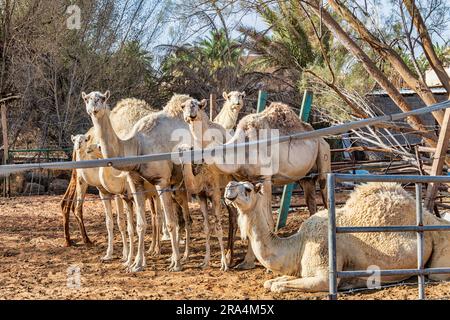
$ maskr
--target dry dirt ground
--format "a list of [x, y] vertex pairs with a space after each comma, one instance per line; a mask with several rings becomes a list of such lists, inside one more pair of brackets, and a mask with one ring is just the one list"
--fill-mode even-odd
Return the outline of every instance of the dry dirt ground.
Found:
[[[265, 291], [262, 285], [264, 281], [273, 277], [259, 265], [254, 270], [221, 272], [218, 267], [220, 259], [217, 239], [212, 239], [212, 267], [204, 270], [197, 267], [203, 258], [204, 248], [204, 238], [201, 232], [202, 219], [196, 204], [192, 204], [193, 228], [193, 242], [191, 258], [182, 272], [171, 273], [166, 270], [170, 253], [170, 242], [164, 242], [161, 256], [157, 259], [147, 258], [148, 268], [143, 272], [135, 274], [126, 273], [119, 258], [107, 263], [100, 262], [100, 257], [104, 255], [106, 248], [106, 231], [102, 206], [97, 196], [91, 195], [87, 198], [91, 200], [85, 203], [85, 222], [88, 233], [95, 245], [88, 247], [82, 245], [78, 228], [73, 217], [71, 217], [71, 235], [78, 245], [68, 248], [62, 247], [63, 237], [59, 204], [60, 197], [48, 196], [21, 197], [0, 201], [0, 299], [326, 299], [326, 293], [315, 294], [301, 293], [274, 294]], [[373, 291], [367, 291], [340, 295], [340, 299], [417, 299], [417, 289], [416, 285], [400, 285], [391, 288]], [[450, 299], [450, 283], [434, 283], [427, 286], [426, 292], [429, 299]], [[288, 225], [283, 233], [288, 234], [297, 228], [307, 216], [306, 212], [298, 211], [289, 216]], [[81, 284], [79, 288], [68, 287], [67, 270], [72, 267], [81, 269]], [[115, 257], [121, 256], [121, 246], [119, 232], [115, 225]], [[242, 259], [244, 252], [244, 244], [238, 239], [237, 244], [237, 257]], [[146, 245], [148, 249], [150, 239], [148, 235]]]

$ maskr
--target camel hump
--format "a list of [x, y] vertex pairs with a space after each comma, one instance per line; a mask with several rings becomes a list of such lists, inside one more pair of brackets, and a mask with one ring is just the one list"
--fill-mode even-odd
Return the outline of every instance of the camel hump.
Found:
[[311, 125], [300, 120], [299, 116], [295, 113], [289, 105], [279, 102], [272, 102], [263, 112], [256, 114], [252, 114], [245, 117], [240, 121], [238, 127], [245, 131], [252, 129], [279, 129], [281, 135], [286, 135], [298, 132], [314, 131]]
[[167, 115], [176, 117], [182, 115], [183, 111], [182, 107], [181, 105], [186, 101], [192, 98], [188, 95], [182, 94], [174, 94], [165, 106], [163, 110]]
[[397, 183], [389, 183], [371, 182], [357, 187], [351, 195], [343, 208], [343, 223], [349, 223], [349, 225], [360, 226], [391, 225], [408, 225], [415, 224], [415, 199]]

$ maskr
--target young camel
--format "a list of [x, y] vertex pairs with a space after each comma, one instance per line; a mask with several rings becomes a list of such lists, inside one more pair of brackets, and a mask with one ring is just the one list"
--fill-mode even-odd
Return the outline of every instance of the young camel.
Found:
[[[197, 165], [194, 170], [190, 160], [183, 165], [183, 173], [185, 185], [187, 189], [191, 194], [198, 195], [199, 199], [200, 207], [204, 220], [204, 230], [206, 237], [206, 253], [203, 262], [201, 266], [205, 268], [209, 266], [210, 258], [210, 238], [211, 234], [209, 222], [208, 203], [208, 199], [211, 203], [212, 210], [215, 218], [215, 232], [218, 238], [221, 252], [221, 270], [227, 271], [229, 264], [227, 260], [232, 258], [232, 252], [228, 258], [223, 243], [222, 214], [221, 198], [225, 185], [231, 180], [230, 176], [221, 174], [209, 166], [203, 165]], [[199, 147], [210, 147], [217, 144], [226, 142], [226, 131], [221, 125], [211, 122], [204, 110], [207, 104], [206, 99], [199, 102], [195, 99], [190, 99], [182, 104], [184, 121], [188, 124], [195, 141], [203, 141]], [[201, 128], [208, 128], [211, 135], [208, 139], [202, 137], [206, 132]], [[179, 146], [181, 151], [191, 150], [191, 146]], [[234, 230], [233, 222], [235, 219], [230, 216], [230, 229]], [[233, 247], [230, 243], [230, 231], [229, 233], [229, 248], [231, 251]], [[235, 211], [231, 211], [231, 215]]]
[[[316, 139], [296, 140], [278, 144], [278, 151], [272, 152], [269, 156], [269, 163], [273, 166], [271, 174], [262, 171], [259, 150], [253, 150], [258, 157], [256, 164], [251, 163], [248, 157], [251, 152], [245, 153], [245, 163], [224, 163], [221, 158], [214, 157], [208, 165], [213, 171], [223, 175], [230, 175], [237, 180], [244, 180], [263, 181], [267, 190], [271, 190], [272, 183], [279, 186], [298, 181], [304, 190], [307, 205], [311, 215], [316, 212], [315, 195], [315, 180], [319, 181], [322, 197], [326, 200], [326, 173], [331, 172], [330, 149], [326, 141], [320, 137]], [[302, 122], [289, 106], [281, 103], [273, 103], [261, 113], [248, 115], [241, 119], [233, 136], [224, 146], [231, 146], [235, 143], [266, 138], [259, 136], [263, 129], [267, 130], [278, 129], [281, 136], [299, 132], [305, 132], [314, 130], [309, 124]], [[206, 121], [201, 124], [200, 129], [190, 126], [196, 147], [208, 145], [210, 137], [216, 130]], [[236, 267], [242, 269], [249, 269], [254, 267], [255, 258], [249, 245], [245, 260]], [[271, 214], [265, 219], [270, 227], [274, 229], [274, 223]], [[201, 113], [194, 109], [189, 116], [192, 121]], [[302, 179], [311, 172], [318, 172], [317, 178]]]
[[238, 118], [239, 113], [242, 109], [244, 105], [244, 102], [243, 98], [245, 97], [245, 92], [233, 91], [228, 93], [224, 91], [223, 94], [223, 98], [226, 100], [221, 110], [214, 120], [214, 123], [220, 124], [224, 129], [229, 130], [234, 129], [236, 125]]
[[[238, 221], [242, 236], [249, 238], [257, 258], [266, 268], [284, 276], [266, 281], [263, 287], [274, 292], [284, 292], [297, 290], [308, 292], [328, 291], [328, 274], [327, 211], [323, 210], [312, 216], [303, 223], [297, 233], [287, 238], [279, 238], [260, 217], [270, 214], [271, 208], [266, 205], [267, 199], [271, 200], [271, 194], [266, 192], [261, 184], [255, 185], [248, 182], [229, 182], [225, 192], [226, 201], [236, 207], [239, 213]], [[414, 233], [402, 232], [404, 233], [373, 233], [337, 234], [337, 271], [350, 270], [366, 270], [372, 265], [376, 265], [383, 269], [412, 269], [417, 267], [417, 239]], [[387, 183], [370, 183], [356, 188], [344, 206], [336, 211], [337, 224], [341, 226], [379, 226], [412, 225], [416, 224], [415, 201], [399, 184]], [[425, 233], [424, 260], [430, 268], [444, 267], [450, 265], [450, 234], [445, 231]], [[339, 288], [346, 289], [365, 287], [368, 279], [358, 278], [339, 279]], [[424, 225], [442, 225], [450, 223], [424, 211]], [[381, 280], [382, 284], [402, 281], [410, 276], [383, 276]], [[450, 280], [450, 275], [430, 275], [429, 278], [435, 280]]]
[[[82, 93], [88, 113], [94, 125], [95, 133], [99, 140], [103, 157], [109, 158], [153, 154], [175, 151], [178, 141], [170, 138], [176, 129], [184, 129], [184, 134], [189, 133], [186, 123], [182, 120], [182, 110], [180, 105], [190, 97], [183, 95], [174, 95], [162, 111], [148, 115], [137, 122], [128, 136], [122, 138], [117, 135], [112, 126], [111, 121], [108, 116], [109, 110], [107, 103], [110, 94], [108, 90], [104, 94], [100, 92]], [[175, 198], [181, 206], [185, 223], [186, 245], [184, 260], [188, 260], [190, 240], [190, 218], [186, 192], [178, 188], [182, 181], [182, 174], [180, 166], [174, 165], [172, 161], [157, 161], [136, 165], [118, 166], [114, 169], [127, 172], [127, 181], [133, 195], [137, 216], [138, 250], [133, 264], [129, 266], [129, 271], [136, 272], [145, 269], [144, 240], [146, 227], [145, 210], [144, 205], [145, 199], [142, 193], [144, 186], [143, 181], [147, 181], [155, 186], [160, 198], [163, 208], [169, 233], [171, 238], [172, 252], [171, 263], [169, 267], [170, 271], [181, 271], [181, 266], [177, 228], [177, 218], [174, 211], [172, 195], [172, 186], [176, 187]]]

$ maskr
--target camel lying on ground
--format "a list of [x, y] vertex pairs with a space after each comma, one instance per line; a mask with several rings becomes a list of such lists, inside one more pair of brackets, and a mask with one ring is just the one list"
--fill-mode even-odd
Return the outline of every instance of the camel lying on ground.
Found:
[[[237, 180], [264, 181], [266, 190], [271, 190], [273, 184], [280, 186], [298, 181], [304, 190], [307, 205], [311, 215], [316, 212], [315, 193], [315, 183], [318, 179], [322, 197], [326, 206], [326, 173], [331, 171], [331, 160], [329, 144], [322, 138], [295, 140], [279, 144], [278, 152], [272, 152], [268, 155], [269, 163], [274, 165], [271, 174], [262, 170], [263, 166], [259, 149], [252, 152], [248, 152], [244, 163], [235, 163], [223, 162], [221, 158], [215, 157], [207, 164], [213, 174], [231, 176]], [[264, 130], [278, 129], [280, 135], [286, 135], [294, 133], [312, 131], [313, 129], [309, 124], [302, 122], [290, 107], [282, 103], [273, 103], [262, 112], [245, 116], [239, 122], [233, 137], [226, 142], [225, 146], [231, 146], [235, 143], [268, 138], [261, 135]], [[193, 135], [195, 148], [204, 147], [211, 143], [211, 137], [221, 135], [213, 133], [219, 131], [209, 122], [205, 121], [199, 126], [190, 126], [191, 134]], [[243, 262], [236, 267], [240, 269], [249, 269], [254, 267], [254, 256], [250, 247]], [[188, 121], [195, 121], [196, 117], [202, 114], [196, 108], [189, 111]], [[269, 215], [265, 218], [270, 228], [274, 228], [273, 216]], [[248, 156], [254, 156], [258, 155], [256, 163], [248, 161]], [[316, 172], [317, 176], [313, 178], [305, 178], [309, 173]]]
[[[257, 258], [264, 267], [284, 276], [266, 281], [263, 286], [273, 292], [299, 291], [316, 292], [328, 290], [328, 272], [327, 211], [323, 210], [307, 219], [296, 234], [286, 238], [280, 238], [267, 226], [264, 217], [271, 214], [271, 207], [267, 207], [267, 199], [272, 197], [261, 184], [254, 185], [248, 182], [230, 182], [226, 188], [225, 195], [226, 201], [239, 209], [238, 222], [243, 238], [248, 237]], [[415, 233], [407, 232], [397, 233], [371, 233], [337, 234], [337, 271], [350, 270], [365, 270], [374, 264], [381, 269], [412, 269], [417, 267], [417, 242]], [[416, 225], [415, 199], [398, 184], [388, 183], [369, 183], [356, 188], [344, 206], [336, 210], [337, 226], [377, 226]], [[446, 267], [450, 266], [450, 233], [446, 231], [425, 232], [424, 260], [430, 268]], [[367, 279], [359, 278], [339, 280], [339, 289], [364, 288], [367, 284]], [[424, 225], [445, 225], [450, 223], [424, 211]], [[410, 276], [384, 276], [380, 278], [382, 284], [402, 281]], [[449, 280], [450, 275], [429, 275], [431, 280]]]

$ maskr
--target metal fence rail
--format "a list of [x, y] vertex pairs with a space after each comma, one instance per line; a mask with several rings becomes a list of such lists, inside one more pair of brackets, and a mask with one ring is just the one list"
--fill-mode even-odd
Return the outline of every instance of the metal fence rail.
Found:
[[244, 149], [251, 146], [266, 145], [289, 142], [295, 139], [310, 139], [345, 133], [351, 130], [385, 122], [390, 122], [403, 119], [411, 116], [424, 114], [450, 107], [450, 99], [427, 107], [421, 108], [411, 111], [376, 117], [355, 121], [313, 131], [295, 133], [290, 135], [276, 137], [235, 144], [235, 143], [224, 144], [213, 148], [202, 149], [198, 149], [190, 151], [154, 154], [94, 160], [46, 163], [40, 164], [0, 165], [0, 176], [6, 176], [12, 173], [30, 170], [41, 169], [58, 169], [62, 170], [67, 169], [105, 167], [118, 167], [138, 164], [155, 161], [176, 160], [188, 156], [192, 159], [201, 159], [206, 155], [219, 154], [222, 152], [229, 151], [233, 152], [238, 149]]
[[[440, 176], [372, 175], [330, 174], [328, 174], [327, 181], [329, 207], [328, 214], [328, 237], [329, 259], [329, 298], [333, 300], [337, 298], [338, 291], [337, 278], [369, 277], [373, 275], [373, 270], [367, 270], [337, 271], [337, 233], [385, 232], [417, 232], [417, 269], [406, 269], [380, 270], [378, 275], [383, 276], [403, 275], [418, 276], [419, 299], [425, 299], [424, 284], [425, 286], [424, 276], [431, 274], [450, 274], [450, 268], [424, 268], [424, 232], [429, 231], [450, 231], [450, 225], [429, 225], [423, 226], [422, 189], [422, 183], [427, 183], [431, 182], [440, 183], [446, 183], [450, 182], [450, 176]], [[415, 183], [416, 199], [416, 215], [417, 225], [413, 226], [385, 226], [353, 227], [349, 226], [341, 227], [336, 227], [335, 186], [338, 181], [367, 182], [392, 182]]]

